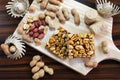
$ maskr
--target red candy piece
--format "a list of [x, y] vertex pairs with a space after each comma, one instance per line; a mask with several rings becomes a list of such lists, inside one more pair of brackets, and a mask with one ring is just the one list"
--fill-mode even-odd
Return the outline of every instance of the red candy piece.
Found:
[[44, 28], [40, 29], [39, 30], [38, 32], [41, 33], [39, 34], [44, 33]]
[[41, 39], [43, 39], [45, 35], [42, 33], [43, 34], [39, 34], [38, 38]]
[[38, 28], [35, 28], [33, 31], [34, 33], [37, 32], [38, 32]]
[[39, 33], [34, 33], [33, 36], [35, 38], [37, 38], [39, 35]]

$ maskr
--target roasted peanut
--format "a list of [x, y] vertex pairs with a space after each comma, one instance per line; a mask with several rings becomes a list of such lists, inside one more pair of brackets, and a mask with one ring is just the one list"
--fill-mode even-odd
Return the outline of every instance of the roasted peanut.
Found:
[[16, 52], [17, 48], [14, 46], [10, 46], [9, 51], [10, 49], [11, 54], [12, 53]]
[[42, 45], [41, 44], [41, 43], [40, 39], [36, 38], [34, 40], [36, 46]]
[[36, 73], [34, 74], [32, 78], [35, 80], [39, 80], [37, 79], [44, 77], [45, 73], [43, 69], [41, 69]]
[[49, 68], [49, 72], [48, 70], [49, 75], [53, 75], [54, 74], [54, 70], [51, 68]]
[[65, 22], [66, 21], [64, 16], [61, 10], [60, 10], [56, 12], [56, 14], [60, 22], [60, 23], [64, 24]]
[[49, 67], [45, 65], [44, 68], [45, 72], [49, 72]]
[[108, 42], [106, 41], [102, 41], [101, 45], [103, 46], [101, 47], [107, 47], [108, 46]]
[[52, 30], [53, 29], [55, 28], [54, 24], [52, 20], [48, 15], [45, 19], [46, 22]]
[[36, 8], [34, 6], [30, 6], [29, 9], [30, 12], [35, 12]]
[[46, 64], [43, 62], [37, 62], [36, 66], [38, 66], [40, 68], [44, 66]]
[[1, 44], [1, 48], [7, 56], [8, 55], [10, 54], [9, 47], [7, 44]]
[[39, 72], [35, 73], [32, 77], [34, 80], [38, 80], [40, 77], [38, 73]]
[[45, 73], [44, 69], [40, 69], [38, 72], [40, 78], [44, 77]]
[[20, 24], [19, 22], [18, 29], [19, 30], [17, 30], [20, 35], [22, 35], [24, 32], [23, 28], [24, 24], [21, 22]]
[[45, 14], [44, 13], [40, 13], [39, 15], [39, 19], [42, 19], [40, 20], [45, 19]]
[[38, 3], [40, 3], [44, 0], [37, 0]]
[[65, 6], [64, 8], [63, 6], [62, 11], [66, 20], [69, 20], [70, 18], [69, 12], [67, 8]]
[[48, 4], [48, 0], [43, 0], [40, 5], [41, 10], [42, 9], [45, 9]]
[[74, 17], [74, 23], [77, 25], [81, 24], [80, 23], [80, 16], [76, 9], [72, 9], [71, 12]]
[[38, 72], [40, 68], [41, 67], [36, 66], [32, 68], [31, 72], [34, 73]]
[[30, 67], [32, 67], [36, 65], [37, 61], [36, 60], [32, 60], [30, 63]]
[[60, 9], [58, 8], [60, 7], [50, 4], [47, 5], [47, 10], [49, 11], [56, 12]]
[[45, 14], [47, 16], [51, 17], [51, 19], [55, 19], [56, 14], [50, 11], [46, 11]]
[[23, 35], [23, 39], [28, 42], [31, 43], [34, 41], [28, 36], [30, 35], [24, 34]]
[[33, 57], [33, 61], [34, 60], [38, 61], [41, 60], [41, 57], [38, 55], [37, 55]]
[[63, 0], [59, 0], [57, 1], [63, 2]]
[[49, 0], [50, 3], [56, 5], [58, 5], [59, 6], [61, 2], [57, 0]]
[[87, 61], [89, 62], [85, 62], [85, 66], [87, 67], [96, 68], [98, 64], [97, 62], [93, 62]]

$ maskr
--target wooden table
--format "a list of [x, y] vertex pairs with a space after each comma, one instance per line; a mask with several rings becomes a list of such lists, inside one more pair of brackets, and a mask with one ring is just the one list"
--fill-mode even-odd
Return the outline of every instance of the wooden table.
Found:
[[[50, 79], [57, 80], [84, 80], [82, 79], [89, 80], [106, 80], [111, 79], [115, 80], [118, 79], [120, 80], [120, 63], [116, 61], [111, 60], [107, 60], [100, 63], [98, 67], [93, 70], [86, 76], [84, 76], [70, 69], [54, 60], [48, 57], [26, 45], [27, 47], [27, 52], [25, 56], [22, 59], [15, 61], [8, 59], [6, 57], [0, 48], [0, 80], [6, 80], [11, 79], [11, 80], [15, 79], [20, 80], [31, 80], [32, 78], [31, 68], [29, 67], [29, 63], [34, 55], [39, 54], [43, 57], [43, 61], [45, 61], [47, 65], [54, 68], [55, 70], [55, 74], [53, 76], [49, 76], [47, 73], [44, 78], [40, 79], [41, 80], [52, 80]], [[4, 42], [4, 41], [9, 35], [13, 33], [16, 28], [18, 24], [22, 18], [15, 18], [17, 19], [12, 18], [6, 13], [6, 9], [5, 6], [9, 0], [0, 0], [0, 44]], [[119, 49], [120, 49], [120, 15], [116, 15], [118, 16], [114, 16], [113, 36], [113, 38], [114, 42]], [[95, 8], [95, 0], [77, 0], [80, 2], [87, 5], [92, 7]], [[120, 1], [118, 0], [109, 0], [116, 4], [120, 5]], [[32, 1], [33, 0], [30, 0], [30, 4]]]

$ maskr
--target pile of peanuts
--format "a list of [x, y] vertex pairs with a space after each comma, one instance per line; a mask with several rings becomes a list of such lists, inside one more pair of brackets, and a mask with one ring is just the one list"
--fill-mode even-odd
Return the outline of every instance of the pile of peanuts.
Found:
[[67, 34], [66, 36], [67, 31], [61, 27], [60, 26], [59, 31], [57, 34], [52, 35], [52, 36], [49, 40], [49, 41], [46, 45], [46, 47], [49, 51], [53, 53], [59, 57], [63, 59], [64, 57], [65, 59], [67, 52], [66, 54], [67, 48], [67, 40], [66, 42], [67, 38]]
[[49, 75], [53, 75], [54, 73], [54, 72], [53, 68], [50, 68], [47, 66], [45, 64], [41, 59], [41, 56], [37, 55], [36, 56], [35, 55], [30, 63], [30, 67], [32, 67], [32, 70], [31, 71], [34, 75], [31, 77], [35, 80], [39, 80], [37, 79], [44, 77], [45, 76], [45, 72], [49, 74]]
[[73, 58], [81, 57], [86, 58], [90, 58], [95, 54], [94, 39], [94, 35], [89, 33], [87, 34], [69, 34], [68, 37], [68, 45], [69, 51], [68, 55], [70, 59]]
[[36, 45], [40, 45], [41, 43], [41, 41], [40, 40], [44, 38], [44, 37], [47, 32], [47, 28], [45, 26], [47, 25], [45, 21], [45, 19], [41, 19], [41, 16], [37, 17], [38, 16], [33, 16], [29, 15], [27, 18], [27, 22], [26, 23], [22, 23], [22, 22], [17, 26], [19, 26], [18, 29], [18, 33], [22, 35], [23, 35], [23, 39], [28, 42], [30, 43], [35, 42]]
[[[48, 10], [44, 13], [45, 15], [50, 17], [51, 19], [55, 19], [55, 15], [56, 16], [61, 24], [65, 24], [65, 21], [68, 21], [70, 18], [70, 14], [69, 10], [65, 7], [62, 7], [60, 10], [60, 4], [64, 1], [62, 0], [37, 0], [38, 4], [40, 4], [40, 9], [42, 10], [46, 10], [44, 9]], [[74, 19], [74, 23], [77, 25], [81, 24], [80, 23], [80, 18], [79, 14], [75, 8], [74, 7], [71, 11], [72, 16], [73, 14]], [[35, 12], [35, 7], [34, 6], [30, 6], [29, 10], [31, 11], [29, 12]]]

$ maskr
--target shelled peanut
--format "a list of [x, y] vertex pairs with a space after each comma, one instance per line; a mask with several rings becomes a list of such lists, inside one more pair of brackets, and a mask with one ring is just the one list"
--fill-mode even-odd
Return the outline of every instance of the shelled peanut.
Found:
[[54, 74], [54, 70], [53, 69], [48, 67], [49, 66], [46, 67], [45, 63], [41, 60], [41, 56], [37, 55], [36, 56], [35, 55], [30, 63], [30, 67], [32, 67], [32, 70], [31, 71], [33, 74], [32, 78], [35, 80], [39, 80], [37, 79], [41, 78], [45, 76], [45, 72], [46, 72], [50, 75], [53, 75]]
[[45, 18], [45, 14], [41, 13], [40, 14], [39, 16], [31, 16], [31, 15], [27, 17], [27, 23], [21, 23], [19, 24], [18, 33], [22, 35], [24, 40], [30, 43], [35, 42], [35, 43], [38, 47], [41, 43], [41, 39], [43, 39], [45, 35], [47, 32], [46, 33], [47, 29], [45, 26], [46, 26]]

